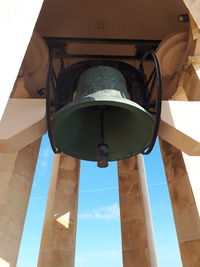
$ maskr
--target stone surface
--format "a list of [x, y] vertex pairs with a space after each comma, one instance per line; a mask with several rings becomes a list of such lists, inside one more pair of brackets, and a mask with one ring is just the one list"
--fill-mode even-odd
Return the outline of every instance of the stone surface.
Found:
[[200, 124], [196, 122], [196, 115], [200, 113], [200, 101], [162, 101], [162, 106], [160, 126], [159, 128], [158, 135], [160, 137], [171, 144], [175, 146], [189, 155], [196, 156], [200, 156]]
[[199, 240], [195, 240], [186, 242], [180, 244], [180, 248], [182, 253], [181, 253], [183, 264], [184, 267], [199, 267], [200, 265], [200, 258], [199, 254], [200, 248], [200, 239], [197, 239]]
[[20, 150], [17, 154], [1, 154], [0, 175], [1, 176], [0, 183], [0, 229], [0, 267], [15, 267], [16, 265], [19, 248], [27, 209], [36, 165], [40, 144], [40, 140], [38, 140], [33, 143]]
[[120, 207], [121, 226], [122, 236], [123, 266], [126, 267], [154, 267], [158, 266], [157, 261], [155, 246], [149, 202], [143, 158], [139, 154], [139, 156], [126, 159], [127, 160], [120, 160], [118, 163], [119, 185]]
[[187, 7], [192, 16], [196, 23], [199, 29], [200, 27], [200, 2], [197, 0], [183, 0], [183, 1]]
[[200, 266], [200, 220], [199, 216], [200, 212], [200, 181], [199, 177], [200, 169], [200, 157], [189, 156], [185, 154], [176, 148], [160, 138], [160, 145], [164, 164], [173, 211], [178, 238], [182, 260], [184, 267], [195, 267]]
[[12, 173], [17, 155], [17, 153], [1, 153], [0, 156], [0, 177], [1, 181], [0, 190], [0, 204], [1, 206], [4, 201], [5, 196], [6, 198], [6, 194], [9, 182], [12, 175]]
[[66, 155], [63, 154], [55, 156], [53, 165], [51, 181], [48, 198], [45, 218], [39, 256], [38, 267], [53, 267], [57, 266], [62, 267], [66, 266], [69, 267], [73, 267], [74, 265], [76, 235], [77, 208], [78, 204], [79, 173], [80, 163], [78, 160]]
[[46, 131], [46, 112], [45, 99], [15, 99], [11, 98], [13, 99], [9, 99], [7, 106], [1, 121], [0, 122], [0, 152], [5, 153], [10, 153], [15, 152], [19, 150], [43, 136]]
[[[36, 22], [38, 16], [43, 3], [43, 0], [28, 1], [24, 0], [18, 0], [17, 2], [14, 0], [9, 1], [2, 1], [1, 4], [0, 32], [1, 36], [7, 41], [0, 43], [0, 47], [3, 52], [1, 55], [0, 69], [1, 77], [0, 104], [0, 120], [1, 120], [4, 110], [13, 87], [21, 64], [29, 42]], [[13, 40], [21, 40], [18, 42], [13, 42]]]

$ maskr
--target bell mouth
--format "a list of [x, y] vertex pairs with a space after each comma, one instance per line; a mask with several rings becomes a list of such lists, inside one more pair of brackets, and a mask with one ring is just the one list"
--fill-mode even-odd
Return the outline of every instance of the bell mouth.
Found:
[[151, 141], [154, 129], [154, 120], [148, 112], [136, 103], [131, 100], [106, 96], [106, 99], [102, 98], [94, 98], [88, 96], [67, 105], [57, 112], [52, 120], [52, 131], [56, 146], [62, 152], [73, 157], [84, 160], [97, 161], [97, 147], [101, 142], [101, 128], [99, 106], [103, 106], [106, 107], [104, 113], [104, 141], [109, 147], [108, 161], [113, 161], [127, 158], [140, 153], [146, 148], [148, 147]]

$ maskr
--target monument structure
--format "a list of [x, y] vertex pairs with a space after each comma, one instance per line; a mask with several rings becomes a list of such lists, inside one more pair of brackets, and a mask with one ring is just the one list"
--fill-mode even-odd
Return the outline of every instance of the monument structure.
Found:
[[[61, 58], [67, 68], [75, 63], [91, 59], [120, 61], [138, 68], [143, 54], [150, 49], [155, 51], [159, 61], [163, 84], [162, 107], [158, 134], [179, 244], [183, 267], [200, 267], [200, 182], [199, 178], [200, 168], [200, 125], [199, 121], [200, 105], [200, 2], [196, 0], [132, 1], [112, 1], [46, 0], [28, 1], [2, 1], [0, 29], [3, 38], [1, 44], [2, 57], [0, 63], [1, 76], [0, 137], [0, 267], [12, 267], [16, 265], [26, 213], [42, 136], [47, 132], [46, 110], [47, 80], [49, 63], [49, 52], [54, 48], [58, 49], [60, 54], [51, 61], [55, 68], [55, 78], [59, 71]], [[74, 266], [80, 166], [80, 160], [64, 153], [55, 154], [53, 166], [38, 262], [38, 267], [70, 267]], [[141, 153], [118, 161], [120, 208], [123, 261], [123, 267], [158, 267], [157, 260], [143, 157]], [[148, 77], [154, 65], [148, 57], [144, 65]]]

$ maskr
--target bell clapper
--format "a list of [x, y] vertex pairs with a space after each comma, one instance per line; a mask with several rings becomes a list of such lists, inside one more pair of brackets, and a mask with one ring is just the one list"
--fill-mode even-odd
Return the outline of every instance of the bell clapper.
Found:
[[100, 143], [97, 147], [97, 166], [101, 168], [102, 168], [108, 167], [108, 145], [103, 143], [101, 145]]
[[101, 168], [109, 167], [108, 166], [108, 154], [109, 152], [108, 145], [104, 143], [104, 109], [105, 109], [104, 107], [100, 107], [100, 124], [101, 138], [101, 142], [97, 147], [97, 166]]

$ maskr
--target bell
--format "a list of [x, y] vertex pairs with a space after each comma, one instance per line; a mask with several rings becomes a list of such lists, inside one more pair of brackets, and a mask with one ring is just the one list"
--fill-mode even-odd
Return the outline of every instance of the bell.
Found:
[[113, 161], [123, 159], [141, 153], [144, 149], [148, 147], [151, 141], [154, 129], [154, 121], [150, 114], [142, 107], [136, 103], [130, 100], [125, 79], [121, 72], [114, 68], [109, 66], [96, 66], [88, 69], [83, 72], [78, 81], [75, 100], [61, 108], [55, 115], [52, 120], [52, 132], [55, 144], [59, 151], [80, 159], [92, 161], [98, 161], [99, 167], [106, 167], [108, 161]]

